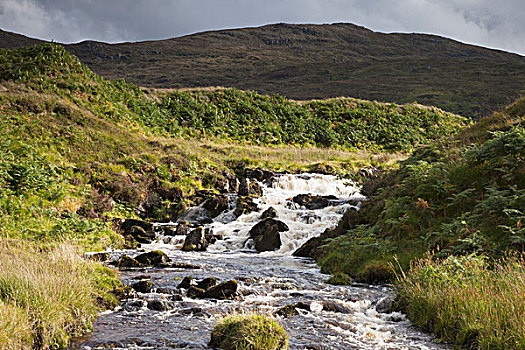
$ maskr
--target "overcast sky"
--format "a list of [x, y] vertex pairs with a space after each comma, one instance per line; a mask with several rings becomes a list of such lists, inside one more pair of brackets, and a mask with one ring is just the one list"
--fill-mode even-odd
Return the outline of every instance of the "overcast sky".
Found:
[[282, 22], [291, 23], [321, 23], [348, 22], [361, 25], [376, 31], [389, 32], [413, 32], [437, 34], [464, 42], [525, 54], [525, 0], [0, 0], [0, 28], [33, 37], [65, 43], [77, 42], [88, 39], [107, 42], [138, 41], [174, 37], [207, 30], [253, 26]]

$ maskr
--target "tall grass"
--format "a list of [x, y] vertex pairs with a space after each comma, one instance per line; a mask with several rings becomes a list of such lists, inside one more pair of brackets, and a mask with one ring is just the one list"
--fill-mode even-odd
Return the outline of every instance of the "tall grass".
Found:
[[72, 246], [63, 244], [46, 251], [34, 246], [28, 247], [28, 243], [4, 242], [0, 242], [0, 349], [24, 349], [28, 348], [47, 349], [61, 348], [67, 346], [70, 337], [80, 334], [91, 327], [93, 318], [97, 311], [95, 300], [98, 293], [96, 279], [98, 268], [96, 263], [83, 261]]
[[439, 337], [460, 346], [472, 349], [525, 349], [525, 263], [523, 255], [513, 255], [494, 262], [480, 256], [452, 257], [440, 260], [432, 259], [430, 255], [425, 258], [415, 261], [408, 272], [398, 277], [397, 286], [400, 304], [412, 321], [417, 325], [433, 331]]

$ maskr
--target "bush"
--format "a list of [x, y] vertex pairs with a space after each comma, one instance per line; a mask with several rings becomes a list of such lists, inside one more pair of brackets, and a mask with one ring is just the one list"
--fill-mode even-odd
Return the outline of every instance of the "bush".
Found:
[[225, 350], [281, 350], [288, 349], [288, 338], [286, 333], [276, 320], [267, 316], [255, 314], [248, 314], [246, 315], [236, 315], [228, 316], [219, 321], [212, 332], [209, 345], [218, 348]]

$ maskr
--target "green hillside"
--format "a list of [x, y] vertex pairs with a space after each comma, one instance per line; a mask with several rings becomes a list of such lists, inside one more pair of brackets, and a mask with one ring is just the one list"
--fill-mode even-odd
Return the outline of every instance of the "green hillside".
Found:
[[[187, 88], [222, 86], [255, 91], [270, 95], [277, 94], [296, 100], [324, 99], [344, 96], [403, 104], [417, 102], [476, 119], [504, 106], [524, 92], [525, 74], [525, 58], [519, 55], [465, 44], [435, 35], [374, 32], [366, 28], [346, 23], [315, 25], [281, 24], [258, 27], [206, 32], [166, 40], [113, 44], [90, 41], [64, 46], [97, 73], [109, 79], [122, 79], [144, 87], [167, 88]], [[36, 42], [36, 40], [0, 30], [0, 48], [12, 48]]]

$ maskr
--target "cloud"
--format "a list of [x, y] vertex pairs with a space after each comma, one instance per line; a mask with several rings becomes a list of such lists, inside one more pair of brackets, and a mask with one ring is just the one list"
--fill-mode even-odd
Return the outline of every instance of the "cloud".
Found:
[[172, 37], [207, 30], [253, 26], [279, 22], [302, 23], [320, 23], [349, 22], [365, 26], [373, 30], [391, 32], [420, 32], [436, 34], [479, 45], [525, 53], [525, 42], [522, 34], [525, 30], [525, 0], [399, 0], [395, 2], [388, 0], [212, 0], [0, 0], [0, 21], [2, 29], [22, 33], [29, 36], [65, 42], [73, 42], [88, 39], [110, 42], [147, 40]]

